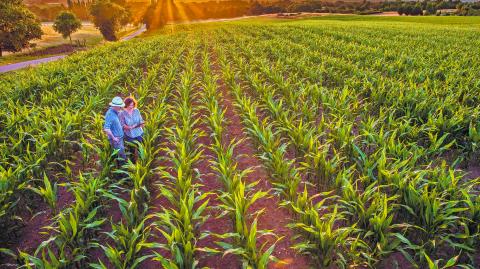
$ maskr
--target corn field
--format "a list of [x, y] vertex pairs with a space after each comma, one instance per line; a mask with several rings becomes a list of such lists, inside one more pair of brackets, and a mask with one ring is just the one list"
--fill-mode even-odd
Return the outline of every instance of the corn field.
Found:
[[[448, 24], [448, 19], [442, 18], [415, 21], [327, 19], [291, 21], [261, 19], [232, 22], [174, 26], [128, 42], [112, 44], [70, 56], [64, 60], [0, 77], [0, 262], [2, 268], [182, 268], [480, 268], [480, 183], [479, 179], [480, 107], [480, 44], [478, 24]], [[115, 95], [135, 97], [146, 122], [144, 140], [138, 147], [138, 158], [120, 167], [102, 129], [103, 117], [110, 99]]]

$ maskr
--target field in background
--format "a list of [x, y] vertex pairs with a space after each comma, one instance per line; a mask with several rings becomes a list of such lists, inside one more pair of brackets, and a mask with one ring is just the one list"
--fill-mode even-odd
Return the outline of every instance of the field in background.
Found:
[[[44, 22], [46, 23], [42, 23], [42, 29], [44, 33], [41, 40], [36, 41], [32, 42], [35, 43], [37, 48], [41, 48], [53, 46], [63, 44], [69, 42], [69, 38], [65, 39], [58, 33], [53, 29], [53, 23], [49, 22]], [[82, 22], [82, 28], [76, 32], [72, 34], [72, 42], [78, 40], [83, 42], [85, 39], [87, 45], [93, 45], [98, 43], [103, 40], [103, 38], [100, 32], [92, 23], [88, 22]]]
[[[0, 77], [0, 143], [1, 188], [0, 243], [11, 251], [0, 249], [0, 263], [16, 263], [12, 256], [21, 255], [20, 263], [54, 263], [52, 267], [113, 268], [138, 264], [139, 268], [180, 267], [239, 268], [242, 264], [257, 268], [367, 268], [428, 268], [433, 262], [459, 264], [469, 268], [479, 268], [480, 248], [479, 148], [480, 138], [480, 53], [480, 21], [474, 17], [422, 17], [327, 16], [300, 20], [261, 18], [225, 22], [188, 25], [171, 25], [129, 42], [113, 43], [71, 56], [58, 62]], [[103, 115], [111, 98], [116, 95], [127, 96], [136, 95], [145, 120], [145, 139], [138, 162], [119, 168], [114, 165], [102, 127]]]
[[476, 16], [469, 16], [471, 17], [463, 16], [384, 16], [366, 15], [362, 16], [349, 15], [345, 16], [334, 16], [318, 17], [317, 20], [326, 20], [349, 21], [366, 21], [382, 23], [391, 22], [419, 23], [443, 25], [463, 25], [476, 26], [480, 25], [480, 17]]

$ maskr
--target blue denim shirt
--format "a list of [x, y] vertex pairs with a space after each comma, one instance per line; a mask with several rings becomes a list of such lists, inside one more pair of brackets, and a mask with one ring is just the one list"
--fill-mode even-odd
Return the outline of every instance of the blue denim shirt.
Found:
[[110, 107], [108, 111], [106, 112], [105, 116], [105, 120], [103, 128], [105, 129], [109, 129], [115, 137], [122, 138], [124, 137], [124, 133], [119, 117], [119, 112], [115, 111], [114, 109]]
[[[144, 121], [141, 115], [139, 110], [135, 108], [133, 111], [131, 115], [126, 111], [121, 112], [119, 115], [120, 121], [122, 125], [133, 126], [135, 126], [144, 123]], [[140, 127], [139, 127], [129, 130], [125, 130], [125, 135], [131, 138], [135, 138], [143, 135], [143, 129]]]

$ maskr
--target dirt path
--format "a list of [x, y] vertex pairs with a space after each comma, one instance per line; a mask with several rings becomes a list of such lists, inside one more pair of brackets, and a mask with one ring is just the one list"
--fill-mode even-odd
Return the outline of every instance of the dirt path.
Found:
[[0, 66], [0, 73], [4, 73], [6, 72], [13, 71], [29, 67], [32, 67], [40, 64], [45, 63], [56, 61], [64, 58], [68, 55], [58, 55], [56, 56], [55, 56], [44, 58], [28, 61], [17, 63]]
[[[258, 221], [259, 229], [263, 229], [272, 230], [276, 235], [284, 237], [276, 246], [273, 255], [278, 258], [281, 262], [277, 263], [271, 263], [268, 268], [289, 268], [293, 269], [310, 268], [311, 261], [305, 256], [297, 254], [292, 248], [292, 239], [294, 236], [293, 231], [286, 227], [290, 223], [292, 216], [285, 208], [280, 207], [280, 199], [276, 196], [272, 196], [258, 201], [249, 209], [253, 212], [259, 210], [264, 209], [264, 213], [260, 216]], [[260, 190], [265, 191], [272, 191], [272, 186], [268, 179], [268, 174], [266, 170], [259, 159], [255, 156], [256, 150], [251, 140], [247, 139], [243, 143], [239, 144], [235, 151], [235, 155], [238, 162], [238, 169], [243, 170], [254, 167], [253, 172], [246, 177], [246, 182], [250, 183], [259, 180], [260, 182], [256, 187], [256, 191]], [[246, 138], [243, 125], [238, 111], [234, 108], [234, 97], [221, 78], [218, 83], [219, 89], [222, 93], [223, 97], [218, 103], [226, 109], [225, 117], [227, 121], [225, 129], [225, 141], [236, 139]], [[213, 68], [214, 73], [220, 75], [220, 69], [217, 63]], [[267, 239], [272, 244], [275, 240], [274, 236]]]
[[[198, 141], [202, 146], [203, 150], [202, 159], [194, 166], [200, 172], [202, 180], [200, 190], [203, 193], [211, 192], [216, 193], [223, 188], [223, 185], [218, 178], [214, 171], [210, 162], [214, 160], [215, 156], [214, 152], [210, 148], [213, 142], [211, 138], [210, 131], [205, 121], [202, 121], [199, 128], [205, 131], [206, 135], [200, 138]], [[224, 234], [232, 231], [233, 227], [232, 221], [226, 216], [219, 218], [221, 212], [214, 207], [222, 204], [214, 195], [210, 196], [209, 208], [205, 211], [204, 215], [210, 215], [210, 218], [201, 226], [200, 230], [205, 231], [209, 231], [216, 234]], [[208, 256], [200, 257], [199, 267], [218, 268], [240, 268], [240, 264], [238, 258], [231, 254], [223, 256]], [[211, 236], [199, 241], [199, 247], [219, 248], [215, 242], [220, 241], [213, 236]], [[208, 112], [202, 110], [198, 115], [198, 117], [202, 117], [206, 119]]]
[[[6, 241], [6, 247], [17, 254], [21, 251], [26, 253], [33, 254], [41, 242], [45, 241], [52, 236], [52, 231], [44, 228], [52, 223], [52, 211], [45, 201], [35, 194], [33, 203], [30, 202], [32, 211], [26, 209], [18, 215], [24, 220], [23, 226], [20, 230], [16, 232], [16, 236], [14, 239]], [[65, 185], [61, 185], [68, 182], [69, 179], [65, 178], [60, 171], [54, 171], [60, 175], [57, 176], [51, 176], [55, 178], [54, 182], [58, 184], [57, 205], [57, 211], [60, 212], [69, 206], [74, 202], [75, 198]], [[73, 164], [71, 167], [73, 178], [78, 178], [79, 174], [92, 164], [96, 160], [92, 160], [90, 164], [82, 165], [81, 155], [77, 154], [71, 163]], [[15, 268], [19, 265], [14, 261], [7, 257], [5, 260], [0, 260], [0, 268], [6, 267], [4, 268]], [[27, 203], [22, 207], [28, 208]]]
[[[36, 207], [32, 208], [32, 212], [25, 210], [21, 216], [24, 221], [23, 226], [14, 239], [6, 242], [5, 247], [17, 253], [21, 251], [31, 254], [35, 251], [40, 243], [47, 240], [51, 235], [49, 230], [44, 228], [51, 223], [52, 211], [44, 201], [40, 199], [34, 203]], [[73, 195], [63, 186], [58, 186], [58, 203], [57, 201], [58, 210], [61, 211], [72, 203], [74, 199]], [[2, 261], [0, 259], [0, 265], [10, 268], [5, 264], [11, 263], [11, 268], [16, 268], [17, 264], [7, 258], [6, 260]], [[64, 182], [61, 179], [59, 183]]]
[[138, 36], [147, 30], [146, 26], [144, 23], [138, 30], [122, 38], [121, 37], [121, 41], [127, 41], [132, 39], [137, 36]]

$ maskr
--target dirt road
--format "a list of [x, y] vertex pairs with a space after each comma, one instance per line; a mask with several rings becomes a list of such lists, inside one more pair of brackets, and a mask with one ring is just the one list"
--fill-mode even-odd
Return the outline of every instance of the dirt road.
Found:
[[141, 34], [147, 30], [145, 24], [143, 24], [140, 29], [139, 29], [131, 34], [126, 36], [122, 38], [121, 37], [121, 41], [127, 41]]
[[56, 56], [44, 58], [28, 61], [17, 63], [0, 66], [0, 73], [3, 73], [20, 69], [25, 68], [31, 66], [35, 66], [39, 64], [44, 63], [55, 61], [63, 58], [67, 56], [68, 55], [58, 55]]

